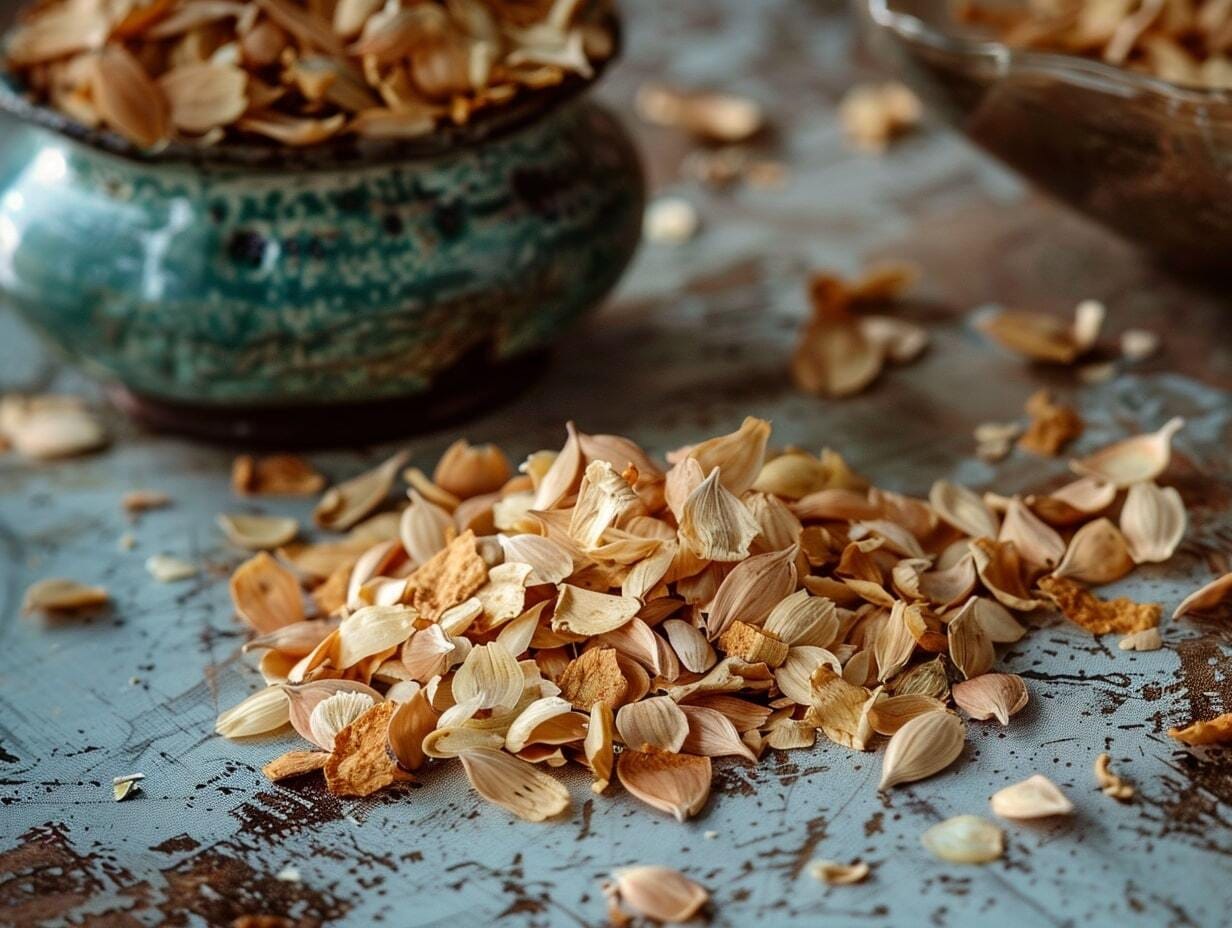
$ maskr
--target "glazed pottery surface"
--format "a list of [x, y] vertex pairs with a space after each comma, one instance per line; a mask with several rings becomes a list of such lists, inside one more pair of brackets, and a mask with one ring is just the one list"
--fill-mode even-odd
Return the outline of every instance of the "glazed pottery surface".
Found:
[[88, 371], [145, 399], [206, 406], [255, 408], [365, 402], [424, 394], [463, 358], [485, 357], [498, 365], [544, 347], [572, 320], [597, 305], [628, 263], [640, 235], [644, 191], [641, 170], [629, 139], [614, 117], [596, 104], [570, 98], [515, 127], [450, 150], [357, 162], [321, 163], [286, 152], [284, 163], [238, 164], [221, 159], [143, 158], [113, 153], [47, 128], [12, 119], [0, 121], [0, 287], [6, 299]]

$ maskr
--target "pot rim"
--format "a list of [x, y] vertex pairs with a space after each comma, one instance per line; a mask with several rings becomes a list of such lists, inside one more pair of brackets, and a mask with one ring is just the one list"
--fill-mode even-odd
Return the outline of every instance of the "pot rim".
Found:
[[398, 162], [423, 161], [475, 147], [510, 134], [542, 118], [588, 91], [603, 75], [621, 51], [620, 19], [613, 13], [608, 17], [613, 43], [612, 54], [595, 64], [589, 78], [569, 73], [559, 85], [520, 93], [511, 103], [483, 111], [465, 125], [446, 124], [430, 134], [412, 139], [368, 139], [343, 135], [315, 145], [299, 147], [283, 145], [274, 141], [227, 143], [208, 146], [172, 141], [157, 149], [144, 149], [110, 129], [85, 126], [48, 104], [33, 102], [22, 93], [18, 79], [8, 68], [0, 64], [0, 116], [6, 115], [95, 150], [148, 165], [184, 165], [205, 168], [300, 169], [304, 170], [376, 166]]

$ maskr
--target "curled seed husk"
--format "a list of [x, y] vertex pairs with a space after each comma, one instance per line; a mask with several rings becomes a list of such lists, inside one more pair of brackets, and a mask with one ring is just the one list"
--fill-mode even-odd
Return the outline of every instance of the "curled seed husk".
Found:
[[551, 583], [560, 584], [574, 572], [574, 563], [569, 551], [560, 543], [543, 536], [528, 534], [520, 534], [509, 536], [502, 534], [498, 538], [507, 562], [519, 562], [529, 564], [534, 570], [529, 580], [533, 584]]
[[1075, 341], [1071, 327], [1055, 317], [1033, 312], [1003, 310], [990, 317], [980, 320], [978, 326], [984, 333], [1007, 349], [1033, 360], [1058, 364], [1073, 364], [1086, 349]]
[[931, 827], [922, 836], [923, 846], [937, 857], [953, 863], [976, 864], [988, 863], [1001, 857], [1004, 849], [1004, 841], [1002, 829], [994, 823], [974, 815], [962, 815], [949, 819]]
[[592, 461], [585, 468], [570, 519], [568, 533], [575, 543], [586, 551], [599, 547], [606, 531], [623, 523], [626, 519], [644, 512], [644, 506], [633, 488], [612, 465], [604, 461]]
[[251, 550], [267, 550], [280, 547], [289, 543], [295, 538], [299, 531], [299, 523], [295, 518], [241, 514], [219, 514], [217, 521], [219, 526], [230, 542], [238, 546]]
[[801, 705], [810, 705], [813, 699], [812, 682], [813, 676], [819, 667], [826, 666], [836, 673], [840, 672], [841, 666], [837, 658], [829, 651], [814, 646], [800, 645], [791, 648], [781, 666], [775, 668], [774, 677], [777, 686], [784, 696]]
[[1122, 440], [1081, 459], [1071, 462], [1072, 469], [1081, 475], [1095, 477], [1123, 489], [1134, 484], [1154, 480], [1167, 469], [1170, 458], [1172, 437], [1184, 426], [1184, 419], [1176, 416], [1154, 433], [1143, 434]]
[[343, 620], [339, 626], [337, 647], [335, 659], [337, 667], [341, 669], [353, 667], [363, 659], [400, 645], [410, 636], [418, 616], [415, 610], [405, 606], [387, 606], [373, 605], [360, 608]]
[[1173, 619], [1189, 614], [1202, 614], [1216, 611], [1232, 594], [1232, 571], [1219, 577], [1196, 590], [1184, 599], [1178, 606], [1173, 614]]
[[314, 519], [319, 527], [339, 532], [351, 528], [385, 502], [400, 470], [409, 456], [406, 452], [400, 452], [373, 469], [335, 486], [326, 491], [314, 511]]
[[935, 711], [922, 714], [905, 723], [891, 738], [884, 755], [879, 790], [885, 790], [899, 784], [923, 779], [948, 767], [961, 754], [965, 741], [965, 726], [957, 716], [947, 711]]
[[1115, 500], [1118, 490], [1116, 484], [1093, 477], [1087, 476], [1072, 482], [1045, 496], [1031, 496], [1029, 502], [1036, 514], [1051, 524], [1061, 526], [1083, 522], [1090, 517], [1106, 510]]
[[1004, 788], [993, 795], [990, 801], [993, 812], [1003, 818], [1018, 819], [1031, 819], [1073, 813], [1073, 804], [1048, 778], [1037, 773], [1025, 780]]
[[819, 859], [810, 862], [807, 867], [809, 875], [815, 879], [828, 885], [850, 885], [862, 882], [869, 876], [871, 869], [869, 864], [861, 861], [851, 864], [844, 864], [831, 860]]
[[889, 687], [895, 695], [908, 695], [915, 694], [928, 696], [944, 701], [949, 697], [950, 689], [943, 659], [939, 657], [909, 669], [890, 681]]
[[350, 691], [341, 691], [317, 703], [309, 717], [309, 728], [315, 744], [327, 751], [332, 751], [337, 733], [356, 719], [375, 704], [374, 698], [364, 692]]
[[1135, 566], [1125, 537], [1109, 519], [1101, 518], [1081, 526], [1071, 539], [1064, 556], [1053, 572], [1057, 576], [1094, 584], [1110, 583], [1128, 574]]
[[1013, 674], [986, 673], [956, 684], [950, 691], [956, 705], [974, 719], [981, 720], [995, 717], [1001, 725], [1008, 725], [1010, 717], [1025, 707], [1029, 699], [1029, 691], [1021, 677]]
[[61, 578], [46, 578], [31, 585], [25, 592], [23, 599], [23, 610], [27, 612], [41, 611], [47, 613], [68, 612], [96, 608], [106, 605], [109, 601], [109, 595], [103, 587], [83, 584], [71, 579]]
[[839, 624], [835, 604], [825, 597], [813, 596], [806, 590], [798, 590], [779, 602], [765, 619], [764, 631], [791, 646], [808, 645], [828, 649], [834, 642], [838, 632]]
[[1102, 753], [1096, 757], [1094, 765], [1094, 772], [1097, 783], [1103, 793], [1108, 796], [1122, 802], [1126, 802], [1132, 799], [1135, 793], [1133, 785], [1116, 774], [1110, 769], [1111, 757], [1106, 753]]
[[260, 457], [241, 455], [234, 460], [232, 467], [232, 488], [238, 495], [311, 495], [319, 492], [325, 487], [325, 478], [299, 457], [288, 455], [275, 455]]
[[[388, 736], [390, 748], [399, 765], [406, 771], [418, 770], [426, 761], [423, 745], [424, 738], [434, 729], [439, 719], [439, 714], [433, 709], [424, 690], [420, 688], [407, 700], [399, 704], [390, 718]], [[393, 688], [388, 692], [392, 699]]]
[[873, 732], [865, 710], [871, 698], [867, 690], [846, 680], [828, 663], [822, 662], [815, 669], [810, 680], [810, 717], [831, 741], [855, 750], [866, 750], [872, 738]]
[[751, 489], [789, 500], [797, 500], [809, 494], [825, 489], [829, 478], [829, 470], [817, 457], [802, 451], [790, 451], [765, 462]]
[[639, 914], [655, 921], [667, 923], [686, 922], [693, 918], [708, 901], [709, 895], [705, 889], [674, 869], [662, 866], [637, 866], [616, 870], [613, 876], [620, 899]]
[[885, 363], [885, 345], [867, 337], [856, 318], [844, 319], [813, 319], [802, 328], [791, 365], [792, 378], [798, 389], [806, 393], [835, 398], [857, 394], [870, 385], [880, 373]]
[[505, 739], [505, 749], [514, 754], [521, 752], [529, 745], [557, 745], [581, 741], [586, 733], [586, 719], [573, 711], [570, 702], [554, 696], [547, 696], [533, 701], [523, 709], [509, 726]]
[[617, 763], [617, 771], [621, 784], [634, 796], [653, 807], [669, 813], [681, 822], [698, 813], [705, 804], [709, 796], [711, 780], [711, 760], [707, 757], [627, 749], [620, 754]]
[[1184, 535], [1187, 520], [1185, 508], [1177, 489], [1170, 487], [1160, 487], [1152, 482], [1142, 482], [1130, 486], [1120, 517], [1120, 527], [1135, 564], [1164, 562], [1172, 556]]
[[399, 525], [399, 536], [403, 549], [415, 564], [424, 564], [444, 549], [455, 534], [454, 524], [450, 513], [441, 507], [427, 500], [419, 491], [413, 489], [408, 492], [410, 503], [401, 513]]

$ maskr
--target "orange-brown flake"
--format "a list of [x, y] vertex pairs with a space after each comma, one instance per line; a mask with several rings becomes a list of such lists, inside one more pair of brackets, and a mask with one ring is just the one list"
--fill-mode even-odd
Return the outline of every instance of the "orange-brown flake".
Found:
[[1201, 720], [1193, 722], [1181, 729], [1170, 728], [1167, 735], [1190, 746], [1207, 745], [1232, 741], [1232, 712], [1221, 715], [1209, 720]]
[[262, 766], [262, 772], [269, 780], [276, 782], [322, 769], [330, 758], [330, 753], [322, 751], [292, 750], [274, 759]]
[[789, 648], [787, 644], [761, 629], [736, 620], [719, 638], [719, 645], [728, 655], [738, 657], [750, 663], [764, 662], [771, 667], [779, 667], [786, 659]]
[[1068, 579], [1049, 576], [1040, 580], [1038, 586], [1055, 604], [1065, 617], [1096, 635], [1111, 633], [1129, 634], [1158, 626], [1161, 614], [1161, 606], [1155, 603], [1139, 604], [1125, 598], [1110, 600], [1101, 600], [1078, 583]]
[[1027, 451], [1043, 456], [1056, 456], [1067, 444], [1080, 436], [1084, 429], [1083, 420], [1073, 408], [1053, 402], [1048, 390], [1039, 390], [1028, 399], [1025, 408], [1031, 421], [1025, 432], [1018, 440], [1018, 446]]
[[325, 485], [325, 478], [299, 457], [288, 455], [274, 455], [263, 457], [242, 454], [234, 460], [232, 468], [232, 488], [238, 495], [285, 495], [308, 496], [321, 492]]
[[389, 722], [398, 704], [387, 701], [374, 706], [336, 733], [333, 752], [324, 766], [326, 785], [332, 794], [348, 796], [367, 796], [390, 784], [397, 777], [396, 764], [387, 751]]
[[477, 552], [475, 533], [468, 529], [421, 566], [409, 577], [403, 599], [415, 607], [423, 617], [435, 622], [444, 611], [468, 598], [485, 583], [488, 575], [487, 565]]
[[628, 683], [620, 668], [616, 651], [611, 648], [594, 648], [585, 652], [567, 665], [557, 681], [561, 691], [561, 696], [577, 708], [587, 710], [596, 702], [603, 702], [614, 710], [622, 704], [628, 691]]

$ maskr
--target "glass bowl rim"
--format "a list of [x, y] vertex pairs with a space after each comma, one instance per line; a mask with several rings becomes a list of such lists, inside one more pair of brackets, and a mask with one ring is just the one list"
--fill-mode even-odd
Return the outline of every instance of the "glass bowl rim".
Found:
[[1014, 48], [993, 39], [977, 39], [941, 30], [915, 14], [891, 9], [892, 0], [860, 0], [873, 24], [890, 31], [903, 40], [923, 45], [949, 54], [994, 61], [1000, 75], [1014, 69], [1045, 71], [1072, 82], [1095, 86], [1117, 96], [1130, 96], [1145, 93], [1163, 98], [1170, 103], [1201, 107], [1232, 107], [1232, 90], [1188, 87], [1098, 60], [1071, 54]]

